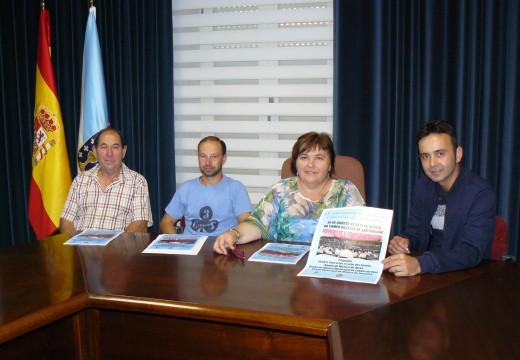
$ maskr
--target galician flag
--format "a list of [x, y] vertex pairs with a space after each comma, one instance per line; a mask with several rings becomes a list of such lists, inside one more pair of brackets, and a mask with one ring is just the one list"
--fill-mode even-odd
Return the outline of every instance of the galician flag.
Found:
[[98, 132], [109, 125], [108, 116], [106, 92], [101, 52], [96, 23], [96, 8], [91, 6], [89, 12], [85, 35], [83, 62], [81, 109], [78, 142], [78, 152], [77, 157], [79, 170], [83, 171], [91, 168], [98, 162], [92, 151], [93, 144]]
[[59, 226], [60, 217], [71, 183], [71, 176], [63, 124], [51, 59], [49, 10], [42, 9], [40, 15], [38, 42], [36, 76], [34, 122], [34, 134], [32, 164], [32, 176], [29, 196], [28, 217], [38, 239], [42, 239], [51, 235]]

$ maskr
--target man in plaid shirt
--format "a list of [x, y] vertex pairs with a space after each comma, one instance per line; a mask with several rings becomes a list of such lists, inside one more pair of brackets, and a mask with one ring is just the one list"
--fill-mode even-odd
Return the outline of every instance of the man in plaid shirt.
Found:
[[123, 162], [127, 149], [123, 136], [119, 131], [111, 128], [101, 130], [94, 142], [93, 152], [99, 162], [95, 167], [77, 175], [72, 184], [60, 220], [60, 232], [73, 233], [80, 230], [90, 229], [103, 230], [119, 230], [129, 232], [146, 232], [153, 223], [151, 211], [147, 181], [142, 175], [128, 168]]

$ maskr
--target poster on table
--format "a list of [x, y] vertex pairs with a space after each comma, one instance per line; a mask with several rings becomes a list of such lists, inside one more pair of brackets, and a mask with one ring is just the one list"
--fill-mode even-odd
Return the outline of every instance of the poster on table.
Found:
[[100, 246], [104, 246], [117, 237], [122, 233], [122, 231], [116, 230], [103, 230], [87, 229], [76, 235], [69, 240], [64, 243], [64, 245], [79, 245]]
[[306, 266], [297, 276], [303, 276], [334, 279], [348, 281], [376, 284], [381, 276], [383, 266], [381, 262], [385, 257], [389, 239], [393, 214], [393, 210], [369, 207], [348, 207], [324, 210], [320, 218], [312, 241]]

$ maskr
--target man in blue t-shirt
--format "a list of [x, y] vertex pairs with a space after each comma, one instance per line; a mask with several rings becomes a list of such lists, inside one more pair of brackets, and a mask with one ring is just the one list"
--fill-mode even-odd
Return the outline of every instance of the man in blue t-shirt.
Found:
[[[398, 276], [411, 276], [424, 273], [439, 273], [467, 268], [478, 265], [482, 259], [490, 256], [495, 225], [496, 203], [496, 195], [492, 187], [483, 179], [460, 165], [463, 154], [463, 148], [458, 146], [455, 127], [447, 121], [434, 120], [426, 123], [421, 127], [417, 135], [417, 141], [419, 156], [425, 175], [416, 182], [411, 209], [404, 233], [394, 237], [389, 243], [388, 252], [392, 255], [383, 260], [384, 269]], [[413, 251], [421, 253], [417, 257], [408, 255]]]
[[216, 136], [207, 136], [198, 143], [198, 157], [199, 167], [202, 175], [183, 184], [176, 192], [165, 210], [165, 214], [160, 223], [161, 233], [176, 233], [175, 224], [178, 220], [184, 217], [185, 223], [184, 233], [200, 236], [205, 235], [216, 236], [234, 227], [249, 216], [251, 212], [251, 203], [247, 192], [242, 183], [223, 175], [222, 166], [227, 161], [226, 144]]

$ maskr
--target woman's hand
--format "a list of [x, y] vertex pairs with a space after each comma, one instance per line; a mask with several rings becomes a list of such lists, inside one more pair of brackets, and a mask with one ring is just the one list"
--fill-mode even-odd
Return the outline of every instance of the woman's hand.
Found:
[[213, 247], [214, 252], [225, 255], [227, 254], [227, 250], [229, 249], [233, 251], [235, 248], [235, 244], [239, 243], [242, 244], [250, 242], [261, 238], [261, 233], [260, 229], [256, 226], [252, 224], [246, 222], [242, 222], [234, 228], [230, 230], [219, 235], [215, 241]]
[[214, 252], [224, 255], [227, 255], [227, 249], [235, 250], [234, 249], [234, 245], [236, 240], [237, 234], [233, 231], [230, 230], [218, 236], [214, 243], [213, 248]]

